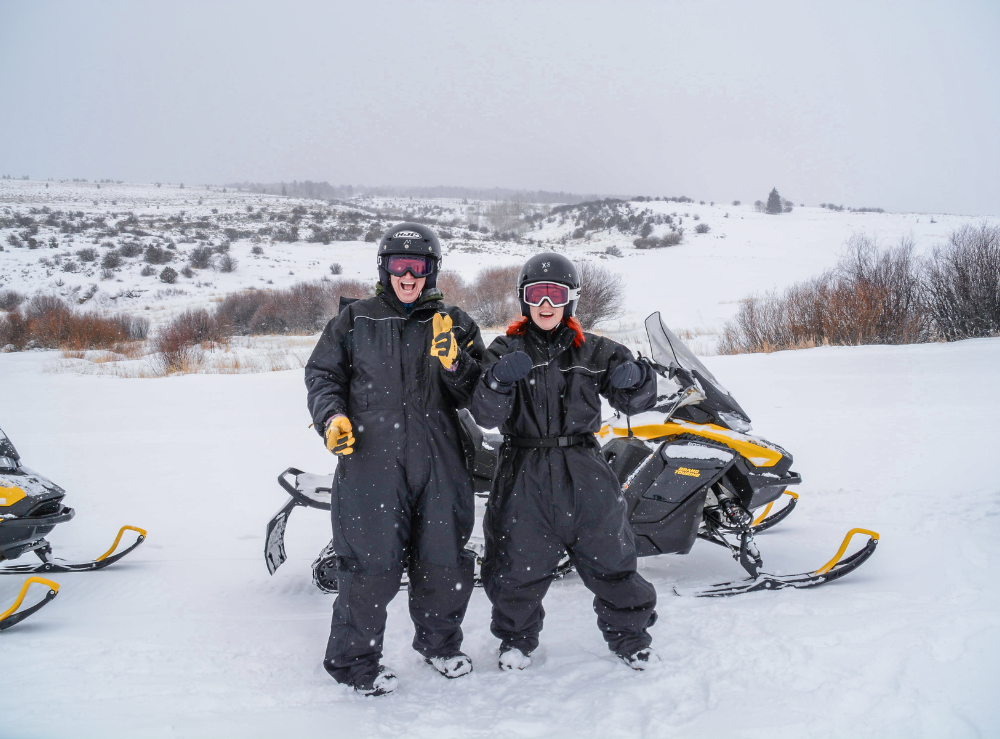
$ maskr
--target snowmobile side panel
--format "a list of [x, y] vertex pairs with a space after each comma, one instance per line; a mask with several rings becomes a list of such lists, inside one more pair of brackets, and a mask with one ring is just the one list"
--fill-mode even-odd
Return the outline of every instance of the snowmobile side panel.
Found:
[[466, 409], [462, 409], [458, 411], [458, 426], [467, 468], [473, 476], [474, 492], [478, 494], [489, 494], [494, 475], [500, 446], [504, 440], [500, 434], [488, 433], [476, 424], [470, 412]]
[[[10, 628], [39, 610], [56, 597], [59, 591], [59, 584], [47, 579], [36, 577], [30, 577], [24, 583], [13, 605], [0, 615], [0, 631]], [[47, 586], [49, 590], [41, 601], [19, 612], [18, 610], [25, 598], [29, 589], [32, 584], [39, 584]]]
[[620, 485], [624, 485], [630, 476], [642, 462], [650, 456], [650, 451], [644, 442], [634, 438], [614, 438], [601, 449], [601, 454], [614, 472]]
[[[641, 557], [663, 554], [685, 554], [689, 552], [697, 538], [708, 488], [698, 488], [684, 501], [677, 505], [661, 520], [647, 523], [638, 523], [633, 518], [632, 527], [636, 537], [637, 554]], [[653, 501], [643, 501], [640, 506], [644, 505]]]

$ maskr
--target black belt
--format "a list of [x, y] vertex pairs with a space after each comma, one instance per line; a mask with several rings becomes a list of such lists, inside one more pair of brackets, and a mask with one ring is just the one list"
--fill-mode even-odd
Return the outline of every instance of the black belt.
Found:
[[589, 438], [593, 438], [593, 434], [583, 434], [570, 436], [537, 438], [505, 436], [505, 443], [514, 447], [545, 448], [570, 447], [587, 443]]

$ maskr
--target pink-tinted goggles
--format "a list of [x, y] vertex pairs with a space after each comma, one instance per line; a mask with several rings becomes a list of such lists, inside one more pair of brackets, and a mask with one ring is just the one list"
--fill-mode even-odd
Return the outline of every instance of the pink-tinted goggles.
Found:
[[416, 278], [429, 276], [434, 270], [434, 261], [425, 257], [420, 256], [400, 255], [391, 255], [386, 259], [385, 266], [386, 270], [392, 275], [399, 277], [404, 276], [408, 271]]
[[571, 301], [579, 298], [580, 290], [570, 288], [566, 285], [553, 282], [536, 282], [525, 285], [523, 291], [523, 300], [529, 305], [538, 307], [547, 299], [552, 307], [560, 307], [568, 305]]

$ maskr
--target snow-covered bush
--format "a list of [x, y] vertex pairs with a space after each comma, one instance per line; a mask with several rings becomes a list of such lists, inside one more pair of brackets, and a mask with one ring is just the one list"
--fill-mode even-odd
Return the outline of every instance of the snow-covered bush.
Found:
[[706, 234], [711, 230], [709, 225], [706, 223], [699, 223], [694, 229], [696, 233], [701, 234]]
[[983, 223], [978, 227], [966, 226], [952, 233], [947, 246], [935, 250], [928, 260], [924, 275], [924, 289], [926, 302], [938, 336], [947, 340], [952, 340], [1000, 334], [1000, 226], [993, 226]]
[[178, 276], [178, 272], [170, 267], [165, 267], [160, 273], [159, 277], [160, 281], [169, 284], [175, 283]]
[[227, 252], [222, 254], [217, 261], [218, 269], [224, 273], [232, 273], [238, 268], [238, 260]]
[[188, 257], [188, 261], [191, 267], [199, 269], [205, 269], [211, 266], [211, 260], [213, 255], [213, 251], [210, 247], [204, 246], [199, 246], [191, 250]]
[[0, 290], [0, 310], [7, 311], [12, 311], [22, 304], [26, 298], [23, 294], [15, 290], [9, 289]]

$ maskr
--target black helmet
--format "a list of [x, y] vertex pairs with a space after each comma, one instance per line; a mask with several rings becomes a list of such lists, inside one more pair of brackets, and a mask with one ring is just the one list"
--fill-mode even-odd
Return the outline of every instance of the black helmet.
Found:
[[570, 317], [574, 316], [581, 285], [578, 272], [574, 264], [565, 256], [555, 253], [544, 253], [531, 257], [523, 266], [518, 277], [517, 292], [523, 316], [530, 316], [529, 307], [524, 298], [524, 286], [534, 282], [550, 281], [566, 285], [572, 291], [576, 291], [576, 295], [565, 307], [564, 317]]
[[395, 254], [419, 255], [433, 259], [435, 264], [433, 272], [427, 276], [426, 287], [436, 287], [436, 279], [441, 267], [442, 257], [440, 241], [434, 231], [426, 226], [414, 223], [404, 222], [390, 227], [384, 234], [379, 242], [377, 259], [380, 281], [386, 288], [390, 288], [390, 277], [384, 266], [384, 257]]

